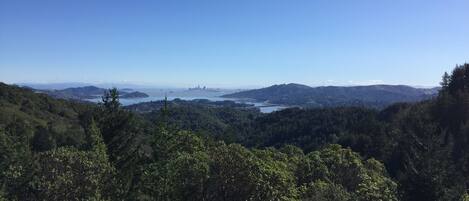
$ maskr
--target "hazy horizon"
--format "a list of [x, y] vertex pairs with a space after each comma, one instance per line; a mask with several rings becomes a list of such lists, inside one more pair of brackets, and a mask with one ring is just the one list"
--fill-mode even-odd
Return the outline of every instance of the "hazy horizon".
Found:
[[437, 1], [374, 1], [370, 0], [350, 1], [308, 1], [304, 0], [292, 2], [279, 0], [239, 1], [129, 1], [19, 1], [0, 1], [0, 81], [8, 83], [52, 83], [71, 82], [94, 83], [127, 83], [157, 86], [188, 87], [199, 85], [224, 88], [254, 88], [286, 83], [298, 83], [310, 86], [332, 85], [337, 86], [383, 84], [419, 86], [437, 86], [443, 73], [469, 60], [469, 29], [467, 25], [469, 1], [459, 0]]
[[140, 83], [110, 82], [87, 82], [89, 83], [81, 82], [45, 82], [41, 83], [27, 82], [22, 83], [6, 83], [22, 86], [28, 86], [37, 89], [61, 89], [81, 87], [89, 86], [93, 86], [103, 88], [111, 88], [115, 87], [120, 89], [124, 88], [137, 89], [187, 89], [197, 87], [206, 87], [209, 89], [239, 90], [258, 89], [268, 87], [275, 85], [290, 84], [296, 84], [305, 85], [311, 87], [326, 87], [330, 86], [345, 87], [361, 86], [382, 85], [399, 85], [408, 86], [416, 88], [431, 88], [440, 87], [440, 85], [433, 85], [429, 86], [419, 85], [395, 84], [376, 83], [362, 84], [348, 84], [341, 85], [339, 84], [335, 85], [331, 84], [319, 85], [311, 85], [300, 83], [280, 83], [269, 85], [257, 85], [231, 86], [209, 85], [200, 84], [186, 85], [162, 85], [146, 83]]

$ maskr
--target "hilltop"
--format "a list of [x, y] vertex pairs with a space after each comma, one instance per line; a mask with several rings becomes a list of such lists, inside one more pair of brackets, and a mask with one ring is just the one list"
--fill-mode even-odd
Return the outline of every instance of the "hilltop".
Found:
[[[81, 87], [75, 87], [62, 89], [58, 90], [38, 89], [33, 89], [37, 92], [47, 94], [55, 98], [70, 100], [81, 100], [97, 98], [101, 97], [108, 89], [101, 88], [94, 86], [85, 86]], [[119, 90], [120, 98], [126, 99], [129, 98], [142, 98], [149, 97], [149, 95], [142, 92], [126, 89], [124, 90]]]
[[233, 98], [242, 98], [251, 99], [277, 104], [290, 105], [306, 107], [324, 107], [347, 106], [364, 106], [376, 108], [382, 108], [397, 102], [415, 102], [428, 99], [435, 96], [438, 92], [438, 88], [425, 89], [421, 88], [416, 88], [404, 85], [380, 85], [358, 86], [333, 86], [311, 87], [304, 85], [292, 83], [288, 84], [275, 85], [264, 88], [245, 91], [225, 95], [222, 97]]

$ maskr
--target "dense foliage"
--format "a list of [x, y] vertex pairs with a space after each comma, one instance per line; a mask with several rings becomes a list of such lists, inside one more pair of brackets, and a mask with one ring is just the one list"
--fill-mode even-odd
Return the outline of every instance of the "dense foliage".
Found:
[[[234, 101], [219, 101], [213, 102], [206, 100], [198, 100], [188, 101], [177, 99], [169, 102], [159, 101], [141, 103], [125, 107], [132, 111], [139, 112], [148, 120], [152, 122], [166, 122], [169, 127], [175, 128], [181, 130], [189, 130], [207, 136], [227, 142], [242, 142], [246, 140], [248, 134], [252, 127], [253, 120], [257, 117], [262, 115], [259, 110], [251, 105], [232, 102]], [[162, 108], [166, 106], [168, 110], [163, 115]]]
[[219, 103], [180, 101], [165, 101], [124, 108], [119, 104], [119, 94], [116, 88], [105, 92], [101, 105], [94, 105], [58, 100], [19, 87], [0, 84], [0, 200], [214, 200], [240, 201], [249, 200], [339, 200], [362, 201], [389, 200], [418, 201], [469, 201], [469, 63], [456, 67], [452, 73], [443, 75], [442, 88], [437, 98], [423, 102], [395, 104], [380, 111], [356, 107], [347, 107], [320, 109], [303, 109], [293, 108], [268, 114], [229, 102]]

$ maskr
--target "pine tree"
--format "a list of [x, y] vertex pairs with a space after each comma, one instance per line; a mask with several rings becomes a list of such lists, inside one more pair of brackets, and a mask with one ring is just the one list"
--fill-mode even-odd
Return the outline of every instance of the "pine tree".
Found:
[[95, 119], [91, 119], [86, 129], [86, 133], [88, 140], [90, 151], [92, 151], [97, 154], [98, 157], [103, 160], [108, 160], [107, 149], [106, 145], [104, 143], [100, 132], [94, 120]]
[[[122, 190], [122, 196], [127, 198], [132, 195], [130, 194], [132, 189], [137, 185], [134, 178], [138, 177], [139, 166], [141, 162], [141, 156], [140, 154], [142, 141], [138, 139], [138, 136], [142, 136], [142, 122], [135, 117], [132, 113], [123, 109], [119, 101], [119, 94], [116, 88], [113, 88], [106, 92], [103, 97], [99, 108], [94, 117], [95, 118], [101, 134], [104, 144], [106, 145], [109, 161], [116, 169], [116, 177], [119, 178], [118, 184]], [[95, 140], [94, 142], [101, 145]], [[99, 147], [94, 146], [99, 150]]]
[[450, 77], [447, 72], [445, 72], [442, 78], [442, 79], [441, 83], [440, 83], [444, 91], [445, 90], [448, 88], [450, 81]]
[[162, 108], [161, 109], [162, 121], [160, 123], [159, 127], [162, 129], [166, 129], [167, 127], [169, 111], [168, 110], [168, 102], [167, 97], [165, 94], [164, 104]]
[[119, 100], [119, 93], [117, 89], [118, 88], [112, 88], [107, 91], [102, 98], [102, 103], [105, 108], [112, 111], [117, 111], [120, 107], [121, 106]]

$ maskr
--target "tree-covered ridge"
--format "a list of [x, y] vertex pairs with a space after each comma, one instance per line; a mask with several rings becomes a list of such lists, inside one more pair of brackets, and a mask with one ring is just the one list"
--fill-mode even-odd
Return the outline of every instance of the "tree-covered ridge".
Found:
[[54, 99], [44, 94], [38, 94], [28, 89], [25, 89], [0, 83], [0, 115], [0, 122], [4, 129], [9, 130], [19, 136], [28, 137], [33, 137], [33, 133], [38, 133], [33, 140], [33, 145], [36, 140], [38, 144], [37, 149], [43, 149], [39, 147], [50, 146], [45, 143], [39, 141], [46, 141], [54, 135], [54, 145], [64, 145], [73, 144], [75, 145], [84, 143], [84, 130], [79, 123], [79, 115], [93, 106], [85, 104], [77, 104], [72, 102]]
[[[143, 117], [151, 122], [160, 122], [165, 121], [170, 126], [182, 130], [189, 130], [207, 136], [229, 142], [242, 142], [246, 141], [247, 136], [251, 130], [254, 119], [262, 115], [258, 109], [249, 104], [237, 103], [233, 101], [219, 101], [213, 102], [206, 100], [196, 100], [188, 101], [177, 99], [171, 101], [155, 101], [127, 106], [124, 108], [141, 113]], [[163, 107], [167, 107], [166, 113], [161, 112]]]
[[426, 89], [421, 89], [403, 85], [379, 85], [342, 87], [336, 86], [310, 87], [305, 85], [295, 84], [290, 84], [274, 85], [266, 88], [244, 91], [226, 95], [223, 97], [236, 98], [245, 98], [254, 99], [260, 101], [266, 101], [271, 103], [307, 107], [327, 107], [350, 106], [355, 106], [375, 108], [383, 108], [398, 102], [415, 102], [432, 98], [438, 93], [438, 88]]
[[[82, 101], [87, 99], [91, 99], [98, 98], [103, 95], [106, 91], [106, 89], [93, 86], [85, 86], [81, 87], [75, 87], [56, 90], [46, 90], [32, 89], [39, 93], [44, 93], [55, 98], [70, 100], [78, 100]], [[129, 90], [119, 90], [120, 98], [126, 99], [124, 98], [145, 98], [150, 96], [145, 93], [137, 91]]]
[[[2, 196], [12, 200], [114, 200], [115, 195], [124, 195], [128, 191], [125, 185], [129, 182], [121, 179], [123, 174], [129, 172], [122, 169], [134, 166], [128, 165], [134, 161], [124, 157], [132, 154], [132, 158], [137, 158], [130, 152], [136, 149], [138, 138], [142, 138], [141, 133], [135, 132], [139, 126], [130, 126], [130, 123], [143, 120], [135, 120], [131, 113], [120, 110], [113, 112], [110, 102], [105, 98], [102, 106], [97, 106], [54, 99], [42, 94], [37, 94], [30, 90], [3, 84], [0, 88], [1, 102], [2, 117], [0, 123], [0, 153], [2, 157], [0, 161], [0, 181]], [[103, 125], [108, 125], [109, 116], [113, 116], [111, 120], [123, 128], [122, 133], [115, 130], [110, 135]], [[108, 188], [115, 189], [110, 192]], [[115, 186], [107, 186], [111, 183]]]
[[171, 101], [165, 100], [144, 102], [126, 106], [124, 108], [134, 112], [141, 113], [146, 113], [153, 112], [161, 110], [164, 106], [173, 107], [185, 107], [189, 108], [193, 107], [214, 108], [226, 108], [243, 109], [247, 110], [258, 111], [253, 104], [239, 103], [230, 100], [218, 101], [212, 101], [205, 99], [184, 100], [177, 98]]

